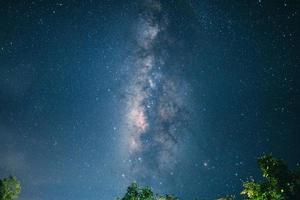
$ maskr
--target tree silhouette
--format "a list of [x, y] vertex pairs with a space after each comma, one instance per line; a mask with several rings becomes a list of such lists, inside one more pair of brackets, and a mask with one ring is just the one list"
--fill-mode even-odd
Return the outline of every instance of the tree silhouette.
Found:
[[19, 194], [21, 190], [21, 186], [19, 181], [14, 177], [10, 176], [10, 177], [0, 180], [0, 200], [13, 200], [17, 199]]
[[[263, 181], [259, 182], [254, 181], [253, 179], [249, 181], [243, 183], [243, 190], [241, 193], [245, 200], [300, 200], [300, 171], [298, 170], [293, 171], [289, 169], [285, 163], [281, 160], [277, 159], [270, 155], [264, 155], [258, 159], [258, 164], [262, 172]], [[151, 188], [147, 187], [141, 187], [136, 183], [132, 183], [127, 189], [127, 190], [123, 198], [117, 198], [117, 200], [179, 200], [178, 198], [172, 195], [164, 195], [154, 194]], [[11, 176], [7, 178], [0, 179], [0, 200], [16, 200], [21, 190], [21, 186], [19, 181], [14, 177]], [[228, 197], [219, 198], [218, 200], [234, 200], [234, 196], [226, 196]]]
[[169, 195], [163, 196], [155, 194], [152, 192], [151, 188], [147, 187], [139, 187], [137, 183], [132, 183], [127, 189], [127, 191], [123, 198], [117, 198], [117, 200], [180, 200], [172, 195]]
[[[243, 183], [243, 191], [240, 193], [244, 196], [243, 200], [300, 200], [300, 175], [299, 171], [293, 171], [289, 170], [286, 164], [281, 160], [277, 159], [270, 155], [265, 155], [258, 158], [258, 164], [261, 170], [264, 181], [262, 182], [256, 182], [253, 180], [248, 181]], [[154, 195], [151, 189], [147, 187], [144, 188], [140, 187], [134, 182], [132, 185], [128, 187], [127, 192], [124, 197], [118, 200], [177, 200], [179, 199], [171, 195], [162, 196], [158, 195]], [[233, 200], [236, 198], [233, 196], [226, 196], [217, 200]]]
[[260, 183], [256, 182], [253, 180], [243, 183], [244, 190], [240, 193], [245, 196], [246, 196], [246, 200], [293, 200], [300, 199], [300, 176], [299, 171], [292, 171], [288, 169], [288, 168], [282, 160], [277, 159], [270, 155], [264, 155], [258, 159], [258, 164], [262, 172], [262, 175], [265, 181]]

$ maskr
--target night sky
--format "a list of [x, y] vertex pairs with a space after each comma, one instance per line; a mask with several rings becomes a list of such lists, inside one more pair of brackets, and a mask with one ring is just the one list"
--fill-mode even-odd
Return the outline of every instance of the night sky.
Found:
[[156, 193], [172, 193], [185, 200], [196, 198], [211, 199], [240, 192], [242, 183], [252, 176], [256, 181], [260, 175], [255, 159], [264, 153], [270, 153], [285, 160], [293, 169], [300, 165], [300, 120], [299, 1], [293, 0], [224, 1], [210, 0], [171, 0], [167, 1], [149, 0], [126, 1], [116, 0], [62, 1], [9, 1], [1, 0], [0, 8], [0, 178], [15, 174], [22, 183], [21, 200], [111, 200], [125, 193], [127, 187], [133, 180], [144, 186], [151, 186]]

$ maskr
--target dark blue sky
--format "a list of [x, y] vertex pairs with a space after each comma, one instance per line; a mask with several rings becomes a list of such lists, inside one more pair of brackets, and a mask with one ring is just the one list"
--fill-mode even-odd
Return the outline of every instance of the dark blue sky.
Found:
[[299, 146], [300, 115], [299, 24], [299, 3], [295, 1], [195, 1], [173, 0], [169, 2], [152, 0], [126, 1], [108, 0], [91, 1], [0, 1], [0, 178], [13, 174], [22, 181], [21, 200], [112, 199], [122, 195], [130, 183], [135, 180], [144, 185], [148, 185], [158, 192], [175, 194], [183, 199], [201, 198], [212, 199], [229, 194], [239, 194], [241, 183], [251, 176], [260, 177], [255, 158], [267, 152], [284, 159], [292, 167], [299, 166], [300, 151]]

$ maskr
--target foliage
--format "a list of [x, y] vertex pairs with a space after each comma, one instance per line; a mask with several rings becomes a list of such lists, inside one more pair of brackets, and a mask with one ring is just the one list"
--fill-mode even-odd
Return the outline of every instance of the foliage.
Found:
[[223, 197], [216, 200], [234, 200], [234, 197], [232, 196], [225, 196], [227, 197]]
[[[300, 199], [300, 175], [299, 171], [293, 171], [289, 170], [282, 160], [277, 159], [270, 155], [264, 155], [258, 159], [258, 164], [261, 170], [264, 181], [262, 182], [255, 182], [254, 180], [248, 181], [243, 183], [243, 191], [240, 193], [244, 196], [244, 200], [295, 200]], [[128, 187], [127, 192], [123, 198], [118, 200], [179, 200], [175, 197], [170, 195], [163, 196], [155, 195], [149, 187], [144, 188], [140, 187], [134, 182], [132, 185]], [[235, 200], [234, 196], [225, 196], [227, 197], [220, 198], [217, 200]]]
[[21, 190], [21, 186], [19, 181], [14, 177], [10, 176], [10, 177], [0, 180], [0, 200], [13, 200], [17, 199], [19, 194]]
[[137, 183], [132, 183], [127, 189], [127, 191], [123, 198], [118, 198], [118, 200], [177, 200], [179, 199], [171, 195], [161, 196], [153, 193], [150, 187], [139, 187]]
[[[258, 159], [258, 164], [261, 170], [264, 181], [260, 182], [256, 182], [253, 180], [248, 181], [243, 183], [243, 191], [240, 193], [245, 197], [244, 200], [295, 200], [300, 199], [300, 171], [292, 171], [288, 169], [288, 168], [282, 160], [277, 159], [270, 155], [264, 155]], [[154, 194], [150, 187], [139, 187], [137, 183], [132, 183], [127, 189], [126, 194], [121, 198], [117, 198], [117, 200], [179, 200], [178, 198], [172, 195], [162, 195]], [[16, 200], [21, 190], [21, 186], [19, 181], [14, 177], [11, 176], [7, 178], [0, 179], [0, 200]], [[235, 200], [234, 196], [226, 196], [228, 197], [219, 198], [218, 200]]]
[[246, 200], [289, 200], [300, 199], [300, 177], [299, 172], [294, 172], [288, 169], [288, 168], [283, 161], [275, 158], [270, 155], [264, 155], [258, 159], [258, 164], [262, 172], [263, 177], [265, 181], [261, 183], [258, 183], [253, 180], [243, 183], [244, 190], [240, 193], [245, 196], [246, 196]]

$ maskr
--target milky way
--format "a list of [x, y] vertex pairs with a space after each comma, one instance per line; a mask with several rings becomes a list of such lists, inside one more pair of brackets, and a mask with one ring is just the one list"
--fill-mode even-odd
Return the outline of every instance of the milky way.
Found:
[[300, 150], [300, 106], [299, 19], [300, 1], [257, 1], [167, 0], [117, 0], [59, 1], [21, 0], [17, 1], [1, 0], [0, 15], [0, 179], [13, 175], [21, 182], [22, 189], [19, 200], [112, 200], [124, 196], [128, 186], [135, 181], [142, 187], [150, 186], [155, 194], [173, 194], [182, 200], [199, 199], [215, 199], [240, 193], [242, 182], [252, 179], [260, 180], [261, 175], [255, 159], [266, 152], [286, 161], [292, 169], [299, 166]]
[[187, 92], [188, 85], [184, 79], [177, 76], [175, 76], [165, 70], [172, 67], [165, 64], [167, 57], [167, 53], [164, 49], [164, 41], [167, 40], [166, 35], [168, 24], [167, 16], [163, 14], [160, 3], [156, 1], [148, 1], [145, 7], [145, 11], [141, 14], [136, 27], [136, 49], [130, 70], [133, 74], [125, 88], [126, 94], [126, 109], [123, 121], [125, 127], [123, 135], [123, 143], [125, 143], [123, 151], [127, 152], [128, 162], [132, 172], [146, 176], [150, 174], [167, 171], [173, 168], [177, 161], [182, 143], [181, 138], [186, 132], [186, 125], [189, 117], [188, 112], [188, 96]]

